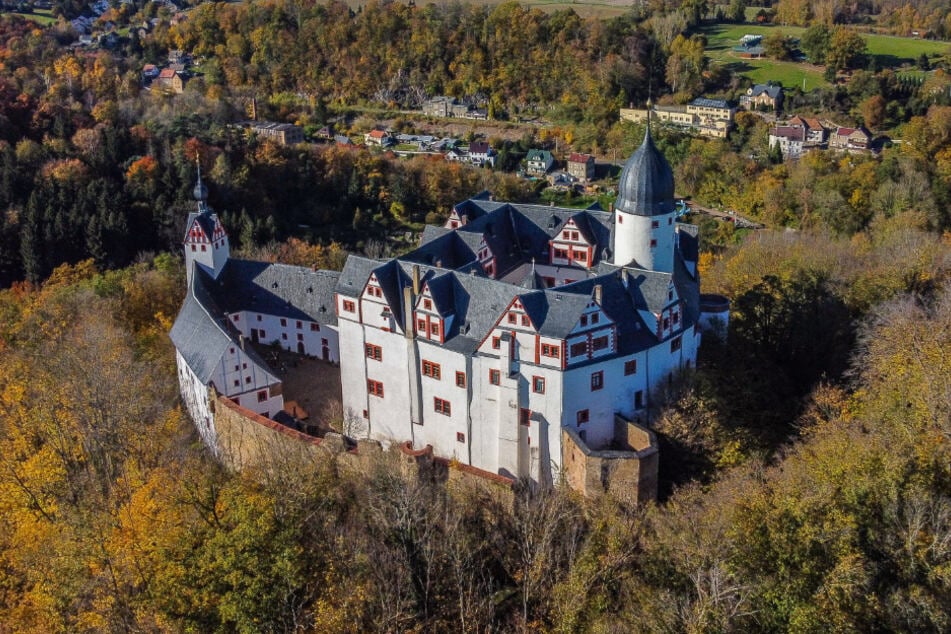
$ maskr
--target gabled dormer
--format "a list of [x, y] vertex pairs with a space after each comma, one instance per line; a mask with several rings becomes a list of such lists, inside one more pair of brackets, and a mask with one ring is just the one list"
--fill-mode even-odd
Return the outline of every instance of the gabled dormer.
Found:
[[494, 278], [496, 273], [496, 267], [495, 256], [486, 241], [485, 235], [483, 235], [480, 240], [477, 250], [477, 258], [487, 276]]
[[416, 299], [414, 310], [417, 336], [436, 342], [444, 343], [454, 317], [449, 279], [447, 277], [429, 280], [423, 284], [419, 295]]
[[615, 321], [602, 309], [602, 285], [595, 285], [590, 299], [578, 316], [577, 320], [570, 332], [567, 339], [568, 363], [574, 363], [598, 358], [614, 354], [617, 350], [617, 329]]
[[528, 313], [522, 303], [520, 297], [516, 296], [505, 310], [499, 321], [500, 326], [510, 329], [516, 330], [527, 331], [534, 333], [537, 329]]
[[683, 317], [684, 307], [672, 278], [667, 290], [667, 301], [662, 311], [654, 316], [657, 318], [657, 331], [659, 339], [664, 339], [674, 334], [683, 328]]
[[369, 276], [360, 297], [361, 303], [361, 309], [360, 313], [363, 323], [369, 326], [376, 327], [388, 332], [396, 330], [396, 322], [398, 309], [391, 306], [383, 290], [382, 285], [375, 271]]
[[550, 261], [552, 265], [561, 266], [578, 266], [586, 268], [590, 267], [593, 263], [595, 251], [595, 244], [589, 238], [586, 231], [580, 227], [580, 222], [575, 215], [566, 221], [560, 230], [549, 242], [550, 250]]

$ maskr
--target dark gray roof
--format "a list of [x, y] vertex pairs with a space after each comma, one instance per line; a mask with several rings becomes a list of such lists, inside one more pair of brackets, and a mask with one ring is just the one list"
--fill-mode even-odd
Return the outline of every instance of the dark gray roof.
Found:
[[663, 155], [654, 144], [648, 127], [643, 143], [627, 161], [620, 175], [616, 208], [626, 213], [647, 216], [663, 215], [674, 212], [674, 194], [673, 173], [669, 164]]
[[728, 108], [729, 106], [728, 102], [725, 100], [705, 98], [696, 98], [690, 104], [699, 107]]
[[752, 96], [756, 97], [764, 93], [766, 93], [770, 98], [775, 99], [782, 93], [782, 86], [775, 84], [758, 84], [753, 86], [752, 91]]
[[341, 273], [281, 264], [230, 259], [212, 287], [219, 304], [228, 312], [245, 310], [298, 320], [305, 320], [333, 326], [337, 324], [334, 294]]
[[[204, 385], [208, 385], [230, 347], [240, 346], [239, 334], [233, 327], [208, 289], [216, 282], [206, 273], [196, 266], [186, 299], [170, 332], [170, 337], [176, 348], [192, 371]], [[270, 372], [268, 366], [251, 347], [246, 347], [245, 353], [251, 361], [265, 372], [268, 386], [279, 383], [279, 379]], [[223, 392], [226, 386], [215, 386]]]

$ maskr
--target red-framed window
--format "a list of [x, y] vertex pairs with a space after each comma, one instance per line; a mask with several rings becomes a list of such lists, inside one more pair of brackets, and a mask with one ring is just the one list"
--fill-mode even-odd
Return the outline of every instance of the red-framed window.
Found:
[[559, 358], [560, 354], [560, 346], [553, 344], [541, 344], [541, 355], [547, 357], [555, 358]]
[[310, 330], [313, 331], [319, 331], [320, 329], [319, 324], [315, 323], [311, 323], [310, 326]]
[[422, 360], [422, 369], [423, 375], [437, 380], [441, 379], [441, 365], [427, 360]]
[[281, 318], [280, 320], [280, 324], [282, 327], [286, 327], [287, 326], [287, 322], [286, 318]]
[[302, 321], [296, 321], [296, 327], [297, 329], [301, 329], [303, 328], [303, 324]]
[[489, 380], [490, 384], [495, 385], [500, 385], [501, 374], [500, 370], [494, 369], [489, 369]]
[[430, 334], [434, 336], [438, 336], [439, 334], [440, 326], [438, 322], [432, 322], [430, 325]]
[[463, 372], [458, 372], [458, 370], [455, 374], [455, 378], [456, 386], [461, 388], [465, 388], [467, 384], [466, 374]]
[[521, 325], [526, 327], [530, 326], [530, 320], [528, 316], [526, 315], [522, 315], [521, 318]]
[[625, 361], [624, 366], [624, 375], [632, 375], [636, 373], [637, 369], [637, 363], [636, 359]]
[[351, 312], [351, 313], [355, 312], [355, 305], [354, 301], [348, 300], [344, 300], [342, 303], [343, 310], [347, 312]]
[[434, 397], [434, 408], [435, 412], [447, 416], [451, 415], [451, 404], [449, 401], [442, 399], [438, 397]]
[[258, 403], [266, 401], [268, 398], [268, 391], [266, 390], [261, 390], [257, 392], [257, 399]]
[[375, 396], [383, 398], [384, 394], [384, 387], [382, 382], [369, 379], [367, 381], [367, 389], [369, 394]]
[[537, 376], [533, 376], [532, 381], [532, 388], [534, 393], [545, 394], [545, 389], [546, 381], [544, 377]]
[[588, 409], [585, 409], [577, 411], [576, 416], [576, 422], [578, 425], [583, 424], [589, 422], [590, 418]]
[[514, 313], [509, 312], [511, 313], [508, 313], [507, 318], [508, 323], [512, 324], [516, 324], [517, 322], [517, 315]]
[[501, 338], [497, 336], [493, 336], [491, 342], [492, 348], [497, 350], [500, 349], [501, 345]]
[[591, 374], [591, 391], [596, 391], [602, 389], [604, 386], [603, 371], [598, 371]]
[[608, 348], [609, 344], [609, 339], [607, 335], [603, 335], [592, 339], [592, 347], [593, 351], [597, 351], [602, 350]]
[[465, 443], [465, 434], [461, 432], [457, 432], [456, 437], [458, 442]]
[[427, 299], [424, 299], [423, 304], [424, 305], [424, 309], [429, 310], [433, 309], [432, 308], [432, 304], [431, 300]]
[[366, 357], [378, 361], [382, 361], [382, 350], [381, 346], [367, 343], [365, 346]]
[[583, 356], [587, 356], [587, 342], [582, 341], [577, 343], [572, 344], [570, 348], [570, 356], [574, 357]]

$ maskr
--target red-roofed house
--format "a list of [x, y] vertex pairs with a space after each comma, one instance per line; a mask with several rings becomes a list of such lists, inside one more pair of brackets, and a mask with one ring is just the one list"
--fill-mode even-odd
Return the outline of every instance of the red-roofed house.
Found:
[[180, 74], [176, 73], [174, 69], [166, 68], [160, 72], [154, 83], [160, 90], [173, 93], [180, 94], [184, 91], [185, 81]]
[[832, 133], [829, 144], [830, 148], [846, 150], [863, 151], [868, 149], [872, 139], [871, 135], [865, 128], [861, 126], [857, 128], [839, 127]]
[[364, 135], [365, 143], [367, 145], [375, 145], [383, 147], [392, 144], [392, 138], [385, 130], [374, 129]]
[[567, 170], [570, 175], [580, 180], [585, 181], [593, 179], [595, 175], [595, 160], [593, 156], [588, 154], [575, 153], [571, 153], [567, 161]]

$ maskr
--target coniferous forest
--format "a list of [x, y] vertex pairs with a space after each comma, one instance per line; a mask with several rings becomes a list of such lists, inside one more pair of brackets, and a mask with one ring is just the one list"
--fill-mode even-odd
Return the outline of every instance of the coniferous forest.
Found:
[[[513, 174], [529, 148], [573, 149], [623, 161], [641, 139], [644, 129], [618, 120], [618, 107], [652, 98], [681, 103], [703, 94], [735, 99], [749, 83], [705, 58], [701, 24], [742, 15], [746, 3], [653, 2], [611, 18], [583, 18], [568, 8], [548, 13], [510, 3], [491, 5], [269, 1], [200, 4], [183, 13], [152, 3], [118, 3], [103, 14], [121, 33], [114, 47], [83, 48], [69, 20], [89, 11], [84, 3], [56, 1], [45, 25], [20, 12], [0, 19], [0, 632], [581, 632], [945, 632], [951, 627], [951, 112], [947, 96], [948, 55], [926, 59], [927, 77], [912, 81], [859, 55], [828, 55], [850, 77], [810, 91], [790, 90], [790, 103], [803, 112], [868, 126], [899, 140], [876, 156], [811, 153], [794, 163], [771, 156], [764, 119], [741, 112], [730, 140], [700, 139], [662, 128], [655, 136], [674, 169], [678, 193], [706, 206], [735, 209], [766, 226], [752, 233], [700, 216], [703, 290], [724, 293], [734, 302], [727, 344], [704, 340], [699, 365], [658, 398], [650, 415], [662, 446], [659, 502], [638, 508], [580, 498], [566, 488], [452, 486], [405, 477], [388, 454], [361, 474], [331, 460], [313, 463], [275, 455], [268, 465], [236, 474], [222, 469], [202, 445], [180, 405], [169, 329], [185, 293], [180, 244], [198, 162], [233, 244], [243, 255], [337, 269], [349, 250], [381, 255], [407, 248], [425, 223], [441, 223], [452, 205], [486, 188], [503, 200], [547, 201], [537, 185]], [[488, 140], [501, 159], [495, 170], [327, 144], [275, 145], [236, 129], [253, 98], [261, 117], [300, 124], [309, 134], [328, 123], [356, 138], [384, 119], [397, 130], [416, 131], [425, 122], [407, 110], [434, 93], [482, 99], [498, 126]], [[849, 5], [782, 0], [761, 10], [826, 35], [870, 24], [890, 34], [917, 29], [948, 38], [946, 12], [934, 1]], [[177, 48], [196, 57], [194, 75], [181, 95], [145, 90], [140, 71]]]

